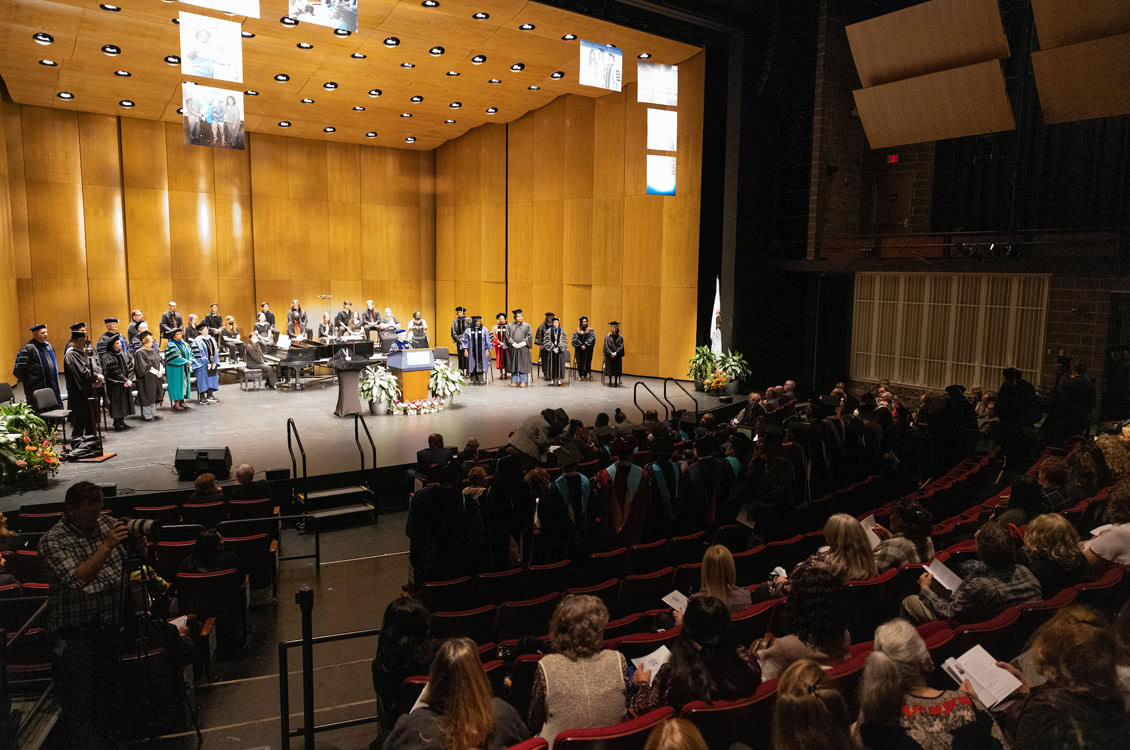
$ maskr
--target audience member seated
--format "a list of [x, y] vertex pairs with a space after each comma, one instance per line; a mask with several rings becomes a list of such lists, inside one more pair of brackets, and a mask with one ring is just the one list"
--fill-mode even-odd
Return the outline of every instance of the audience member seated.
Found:
[[4, 513], [0, 512], [0, 552], [14, 551], [24, 548], [24, 541], [22, 535], [8, 528], [8, 518]]
[[457, 454], [455, 448], [445, 448], [443, 436], [438, 433], [433, 433], [428, 436], [428, 448], [417, 451], [416, 465], [413, 474], [415, 481], [415, 491], [421, 489], [427, 482], [432, 481], [431, 472], [447, 465], [451, 458]]
[[208, 573], [230, 569], [241, 570], [242, 567], [238, 558], [235, 554], [224, 550], [223, 540], [218, 533], [212, 530], [206, 530], [199, 533], [192, 551], [181, 562], [179, 573]]
[[1115, 482], [1130, 477], [1130, 457], [1125, 446], [1118, 436], [1112, 435], [1101, 435], [1095, 440], [1095, 444], [1101, 452], [1111, 476], [1111, 480]]
[[1020, 527], [1025, 525], [1042, 512], [1043, 504], [1042, 492], [1039, 483], [1033, 479], [1026, 476], [1019, 476], [1010, 486], [1008, 502], [1002, 511], [995, 515], [993, 520], [1005, 526], [1012, 525]]
[[412, 706], [400, 706], [399, 702], [402, 682], [408, 677], [427, 674], [435, 656], [437, 645], [430, 633], [430, 614], [424, 604], [411, 597], [396, 597], [385, 608], [375, 657], [371, 664], [373, 687], [376, 695], [380, 729], [378, 740], [372, 744], [379, 748], [379, 740], [391, 730], [398, 717], [409, 710]]
[[532, 732], [550, 742], [562, 731], [606, 726], [622, 722], [626, 711], [629, 683], [627, 659], [620, 652], [603, 648], [603, 632], [609, 617], [607, 607], [600, 598], [588, 595], [568, 596], [558, 604], [551, 620], [549, 633], [553, 651], [538, 662], [530, 704], [528, 725]]
[[[736, 576], [735, 563], [732, 555], [728, 548], [722, 545], [714, 545], [709, 547], [704, 555], [700, 572], [701, 589], [690, 598], [706, 596], [716, 598], [726, 603], [731, 616], [752, 606], [749, 589], [735, 585]], [[675, 612], [676, 622], [681, 621], [683, 612]]]
[[875, 632], [873, 652], [868, 656], [860, 686], [860, 716], [856, 731], [863, 746], [872, 750], [905, 750], [941, 748], [995, 748], [1005, 750], [1010, 746], [994, 717], [965, 684], [960, 690], [939, 690], [927, 686], [926, 678], [935, 668], [926, 644], [912, 624], [904, 619], [895, 619], [879, 626]]
[[459, 463], [453, 459], [438, 471], [438, 484], [425, 487], [416, 493], [410, 502], [405, 531], [410, 541], [410, 587], [418, 587], [427, 582], [447, 580], [479, 571], [485, 551], [485, 532], [479, 507], [475, 504], [464, 504], [458, 487]]
[[855, 750], [859, 747], [853, 740], [851, 732], [852, 721], [845, 701], [833, 681], [828, 678], [823, 668], [814, 661], [803, 659], [793, 663], [779, 679], [774, 706], [772, 724], [772, 747], [776, 750]]
[[194, 481], [194, 491], [185, 502], [192, 504], [200, 504], [218, 502], [223, 502], [225, 499], [220, 488], [217, 483], [215, 475], [211, 473], [205, 473], [199, 474]]
[[241, 464], [235, 471], [237, 484], [229, 488], [230, 500], [246, 500], [267, 499], [272, 497], [270, 484], [265, 480], [254, 480], [255, 469], [249, 464]]
[[1130, 564], [1130, 480], [1122, 480], [1115, 485], [1106, 504], [1106, 521], [1112, 526], [1083, 543], [1084, 554], [1090, 563], [1099, 568], [1104, 568], [1114, 564], [1126, 566]]
[[480, 466], [474, 466], [467, 474], [468, 485], [462, 489], [462, 494], [464, 499], [464, 503], [471, 502], [481, 505], [481, 500], [483, 495], [489, 487], [486, 470]]
[[1006, 608], [1042, 599], [1039, 581], [1026, 567], [1016, 563], [1016, 552], [1008, 529], [999, 523], [990, 521], [981, 526], [975, 536], [980, 564], [974, 564], [958, 588], [944, 596], [931, 587], [933, 580], [932, 573], [924, 572], [919, 579], [920, 594], [908, 596], [902, 603], [902, 614], [918, 624], [942, 618], [959, 623], [980, 622], [994, 617]]
[[630, 437], [636, 426], [630, 421], [625, 413], [617, 406], [614, 413], [614, 423], [613, 430], [615, 437]]
[[1019, 693], [1005, 711], [1015, 718], [1014, 748], [1066, 748], [1077, 749], [1130, 747], [1130, 724], [1119, 688], [1117, 671], [1118, 647], [1110, 625], [1102, 615], [1087, 606], [1073, 605], [1060, 610], [1033, 635], [1028, 654], [1040, 677], [1047, 681], [1033, 687], [1019, 669], [1001, 661], [998, 665], [1011, 671], [1022, 683]]
[[835, 576], [845, 581], [865, 580], [874, 577], [878, 572], [870, 544], [862, 527], [856, 519], [849, 515], [841, 513], [830, 516], [824, 525], [824, 536], [828, 544], [797, 565], [788, 577], [781, 576], [759, 588], [755, 598], [759, 601], [789, 595], [796, 575], [800, 570], [814, 568], [826, 569]]
[[1120, 690], [1122, 694], [1125, 708], [1130, 713], [1130, 600], [1121, 607], [1116, 619], [1114, 631], [1118, 650], [1118, 665], [1116, 669], [1118, 677]]
[[464, 463], [474, 462], [480, 460], [480, 444], [477, 438], [472, 437], [466, 441], [464, 449], [459, 455], [459, 460]]
[[609, 441], [614, 435], [614, 431], [610, 425], [610, 419], [608, 413], [602, 412], [597, 414], [594, 421], [594, 428], [592, 433], [594, 438], [599, 441]]
[[761, 676], [758, 662], [747, 648], [733, 644], [730, 626], [730, 616], [725, 603], [712, 597], [700, 597], [689, 601], [683, 620], [682, 631], [670, 646], [671, 658], [654, 674], [638, 668], [632, 677], [637, 689], [630, 702], [631, 709], [639, 716], [662, 705], [673, 706], [677, 711], [686, 703], [697, 700], [710, 701], [729, 700], [753, 695]]
[[717, 418], [713, 413], [709, 412], [701, 417], [694, 431], [694, 438], [695, 440], [712, 435], [717, 425]]
[[762, 403], [761, 393], [752, 392], [748, 395], [746, 405], [731, 421], [731, 424], [736, 426], [755, 427], [759, 419], [767, 414], [765, 407]]
[[873, 552], [877, 573], [909, 563], [926, 563], [933, 559], [935, 552], [931, 534], [933, 519], [932, 514], [913, 498], [902, 498], [896, 502], [891, 518], [890, 531], [878, 524], [872, 530], [882, 540]]
[[1079, 493], [1085, 498], [1093, 497], [1103, 485], [1099, 485], [1098, 470], [1092, 455], [1088, 452], [1081, 450], [1076, 450], [1068, 455], [1065, 460], [1068, 468], [1068, 486], [1077, 488]]
[[705, 740], [695, 725], [686, 719], [678, 719], [672, 718], [657, 726], [650, 733], [643, 750], [708, 750]]
[[0, 556], [0, 586], [6, 586], [19, 583], [19, 581], [14, 574], [6, 572], [6, 567], [7, 561], [6, 557]]
[[845, 603], [843, 579], [826, 568], [810, 566], [795, 571], [786, 609], [791, 634], [778, 637], [768, 633], [755, 647], [763, 681], [778, 677], [794, 662], [801, 659], [810, 659], [826, 667], [840, 663], [850, 655], [850, 634], [848, 630], [848, 614]]
[[1048, 457], [1041, 462], [1038, 472], [1038, 480], [1042, 488], [1042, 506], [1043, 512], [1060, 512], [1083, 499], [1083, 495], [1079, 489], [1068, 485], [1069, 470], [1066, 461], [1057, 457]]
[[492, 698], [490, 685], [483, 670], [476, 644], [469, 638], [454, 638], [441, 643], [432, 663], [428, 682], [415, 710], [399, 718], [384, 743], [384, 750], [502, 750], [527, 739], [530, 735], [516, 709], [501, 698]]
[[1027, 525], [1023, 537], [1022, 562], [1039, 581], [1043, 599], [1052, 598], [1065, 588], [1094, 579], [1094, 571], [1081, 550], [1079, 537], [1073, 526], [1062, 514], [1053, 513], [1038, 516]]

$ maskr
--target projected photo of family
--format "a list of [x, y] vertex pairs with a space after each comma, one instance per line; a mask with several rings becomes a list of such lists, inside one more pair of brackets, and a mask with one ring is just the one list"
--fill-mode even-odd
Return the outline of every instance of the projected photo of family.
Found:
[[352, 32], [357, 32], [358, 0], [289, 0], [289, 16], [303, 22], [307, 22]]
[[618, 48], [580, 39], [579, 84], [597, 87], [617, 92], [621, 91], [623, 64], [623, 51]]
[[180, 23], [181, 67], [182, 74], [235, 82], [243, 82], [241, 26], [237, 23], [183, 12], [179, 14]]
[[235, 149], [244, 149], [244, 96], [242, 92], [187, 83], [182, 83], [182, 106], [186, 144]]

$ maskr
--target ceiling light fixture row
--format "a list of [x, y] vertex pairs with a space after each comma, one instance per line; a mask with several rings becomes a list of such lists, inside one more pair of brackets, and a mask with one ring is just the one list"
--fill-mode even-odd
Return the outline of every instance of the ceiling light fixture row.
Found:
[[54, 41], [54, 37], [46, 32], [37, 32], [33, 34], [33, 40], [37, 43], [44, 46], [52, 44]]
[[452, 70], [451, 70], [446, 73], [447, 76], [452, 77], [456, 77], [460, 75], [460, 73], [456, 71]]
[[421, 6], [427, 8], [434, 8], [439, 7], [440, 4], [438, 0], [424, 0], [421, 2]]
[[180, 60], [179, 56], [175, 55], [168, 55], [163, 58], [165, 62], [170, 65], [180, 65]]
[[410, 69], [415, 67], [414, 63], [408, 62], [404, 62], [399, 66], [406, 69]]
[[475, 20], [485, 20], [490, 18], [490, 14], [486, 12], [477, 12], [472, 14], [472, 18]]
[[391, 48], [397, 47], [400, 43], [400, 39], [393, 36], [391, 36], [384, 39], [383, 42], [384, 46]]
[[357, 105], [351, 108], [353, 109], [351, 110], [361, 112], [366, 110], [365, 106]]
[[242, 38], [249, 39], [255, 38], [256, 34], [246, 31], [241, 31]]
[[366, 54], [355, 52], [351, 54], [351, 58], [359, 60], [368, 58]]
[[637, 55], [638, 60], [639, 59], [647, 59], [651, 58], [651, 54], [647, 52], [644, 52]]
[[486, 62], [487, 56], [479, 54], [472, 57], [471, 60], [472, 64], [480, 65]]
[[323, 132], [328, 133], [332, 133], [336, 132], [336, 127], [330, 126], [328, 126], [323, 128]]
[[518, 26], [519, 30], [526, 31], [530, 31], [535, 29], [537, 27], [533, 24], [529, 23], [524, 23]]
[[313, 49], [313, 45], [309, 43], [305, 42], [300, 42], [296, 44], [296, 48], [303, 50], [308, 50]]
[[302, 98], [299, 103], [308, 104], [312, 104], [316, 101], [312, 98]]
[[131, 108], [135, 106], [135, 104], [132, 100], [124, 99], [119, 101], [119, 106], [126, 108]]
[[405, 142], [409, 143], [413, 143], [416, 141], [416, 137], [412, 136], [409, 136], [405, 138]]
[[565, 74], [563, 71], [556, 71], [552, 73], [550, 77], [555, 80], [559, 80], [564, 78]]
[[101, 51], [108, 56], [118, 56], [121, 52], [121, 48], [116, 45], [110, 44], [106, 44], [101, 47]]
[[492, 78], [488, 80], [488, 83], [493, 84], [500, 84], [501, 80], [496, 78]]
[[288, 82], [290, 79], [290, 75], [283, 73], [274, 75], [274, 79], [278, 82]]
[[338, 88], [338, 83], [332, 81], [328, 81], [323, 84], [323, 88], [327, 90], [334, 90]]
[[56, 93], [56, 97], [65, 100], [73, 100], [75, 97], [73, 93], [68, 91], [61, 91]]
[[381, 96], [383, 92], [379, 89], [374, 88], [368, 91], [368, 95], [373, 98], [376, 98]]
[[292, 125], [290, 121], [283, 120], [278, 122], [278, 126], [282, 128], [288, 128]]
[[429, 49], [429, 54], [433, 56], [442, 56], [445, 52], [445, 48], [441, 46], [434, 46]]
[[132, 74], [126, 70], [114, 70], [114, 75], [118, 77], [131, 77]]
[[280, 23], [284, 26], [289, 28], [293, 28], [298, 26], [300, 22], [296, 19], [288, 16], [284, 16], [280, 18]]
[[567, 33], [560, 38], [564, 41], [573, 41], [577, 39], [577, 34]]
[[524, 63], [518, 62], [510, 65], [510, 70], [513, 72], [518, 72], [523, 71], [525, 67]]
[[100, 3], [99, 8], [105, 11], [110, 12], [120, 12], [121, 8], [117, 6], [110, 4], [104, 3]]
[[423, 101], [424, 97], [420, 95], [415, 95], [410, 98], [410, 102], [411, 101], [415, 103], [419, 103]]
[[346, 37], [350, 36], [352, 32], [347, 29], [336, 28], [338, 29], [334, 29], [334, 35], [341, 37]]
[[258, 96], [259, 92], [256, 90], [247, 90], [244, 92], [246, 96]]
[[59, 64], [56, 61], [48, 59], [40, 59], [38, 62], [40, 65], [48, 67], [55, 67]]
[[378, 133], [375, 131], [369, 131], [365, 134], [367, 138], [373, 138], [377, 137]]

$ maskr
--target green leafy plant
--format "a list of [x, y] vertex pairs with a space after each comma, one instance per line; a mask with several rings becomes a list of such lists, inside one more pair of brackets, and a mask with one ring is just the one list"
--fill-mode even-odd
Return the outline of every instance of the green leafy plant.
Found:
[[730, 351], [719, 357], [716, 365], [718, 369], [725, 373], [731, 382], [737, 382], [749, 377], [752, 371], [747, 361], [742, 353]]
[[56, 449], [57, 443], [53, 430], [25, 402], [12, 405], [0, 407], [0, 472], [22, 480], [43, 481], [57, 472], [62, 461]]
[[463, 373], [459, 370], [437, 363], [429, 376], [429, 390], [432, 397], [447, 400], [462, 392], [466, 385], [466, 379]]
[[391, 405], [400, 400], [401, 392], [397, 379], [387, 368], [378, 365], [366, 367], [361, 373], [359, 379], [361, 400], [367, 402], [383, 401]]
[[697, 381], [703, 381], [710, 377], [716, 366], [716, 358], [710, 347], [704, 345], [696, 348], [693, 356], [689, 361], [688, 376]]

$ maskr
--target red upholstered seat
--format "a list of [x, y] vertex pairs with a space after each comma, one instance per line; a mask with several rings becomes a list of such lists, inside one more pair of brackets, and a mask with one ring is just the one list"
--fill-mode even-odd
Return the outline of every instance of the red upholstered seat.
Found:
[[171, 582], [175, 580], [183, 560], [191, 554], [195, 547], [195, 539], [187, 541], [162, 541], [157, 543], [155, 548], [156, 554], [156, 568], [159, 575], [167, 581]]
[[495, 625], [496, 609], [494, 605], [489, 604], [477, 608], [453, 612], [437, 612], [432, 614], [432, 633], [436, 638], [468, 637], [480, 644], [497, 640], [495, 636]]
[[418, 596], [431, 612], [444, 611], [457, 611], [463, 609], [470, 603], [473, 588], [472, 579], [470, 575], [444, 581], [436, 581], [423, 584], [417, 592]]
[[870, 651], [852, 655], [845, 661], [835, 666], [828, 671], [828, 676], [837, 681], [840, 692], [848, 706], [848, 716], [855, 716], [858, 712], [858, 686], [863, 673], [865, 663]]
[[770, 568], [765, 568], [765, 558], [763, 554], [765, 550], [765, 545], [759, 545], [753, 548], [732, 554], [735, 564], [736, 586], [748, 586], [768, 580]]
[[38, 552], [34, 550], [18, 550], [13, 554], [6, 557], [7, 572], [13, 575], [22, 583], [47, 583], [47, 569]]
[[713, 544], [725, 546], [731, 551], [744, 549], [748, 547], [748, 541], [750, 533], [750, 529], [742, 524], [726, 524], [718, 527], [713, 538]]
[[538, 662], [543, 658], [544, 654], [522, 654], [515, 659], [512, 670], [511, 692], [510, 701], [521, 717], [528, 717], [532, 690], [536, 674]]
[[180, 506], [180, 515], [183, 522], [200, 524], [208, 528], [214, 528], [222, 521], [226, 520], [228, 515], [227, 504], [221, 501], [204, 503], [186, 503]]
[[629, 574], [647, 574], [661, 569], [669, 565], [667, 552], [668, 546], [668, 539], [663, 539], [651, 543], [634, 545], [629, 548], [627, 560], [627, 570]]
[[610, 621], [605, 626], [603, 636], [604, 640], [608, 640], [635, 633], [646, 632], [641, 622], [643, 618], [642, 613], [633, 613], [621, 618]]
[[891, 568], [876, 576], [862, 581], [847, 581], [845, 589], [845, 598], [849, 616], [849, 625], [853, 642], [869, 639], [878, 625], [890, 618], [892, 612], [897, 611], [899, 569]]
[[674, 569], [669, 566], [655, 572], [643, 575], [629, 575], [624, 578], [621, 585], [619, 606], [617, 611], [620, 615], [651, 609], [662, 603], [662, 598], [671, 592], [674, 587]]
[[229, 517], [236, 520], [268, 518], [278, 515], [278, 509], [270, 498], [247, 500], [231, 500], [228, 505]]
[[1078, 595], [1077, 589], [1068, 586], [1050, 599], [1018, 605], [1019, 618], [1013, 629], [1014, 636], [1011, 644], [1006, 644], [1008, 651], [1003, 652], [999, 655], [994, 654], [999, 660], [1008, 661], [1017, 656], [1026, 646], [1031, 637], [1038, 628], [1054, 616], [1057, 610], [1070, 605], [1075, 602]]
[[502, 571], [482, 573], [475, 577], [475, 602], [482, 603], [498, 604], [504, 601], [516, 600], [522, 598], [522, 585], [523, 570], [518, 567]]
[[1087, 605], [1104, 612], [1109, 616], [1113, 616], [1127, 599], [1130, 586], [1130, 578], [1125, 569], [1119, 566], [1114, 566], [1107, 569], [1096, 581], [1075, 585], [1079, 603]]
[[651, 653], [663, 645], [668, 645], [681, 633], [681, 626], [677, 626], [660, 633], [645, 633], [633, 634], [614, 639], [605, 643], [606, 648], [613, 648], [620, 651], [629, 659], [639, 658]]
[[668, 558], [669, 564], [676, 566], [688, 563], [700, 563], [705, 549], [705, 531], [700, 531], [693, 534], [673, 537], [669, 541]]
[[549, 746], [547, 741], [539, 737], [540, 738], [534, 738], [510, 747], [505, 750], [548, 750]]
[[610, 612], [615, 612], [617, 607], [621, 581], [617, 578], [611, 578], [600, 583], [590, 586], [569, 589], [564, 593], [573, 595], [586, 594], [596, 596], [602, 599]]
[[563, 560], [542, 565], [532, 565], [527, 569], [524, 584], [524, 596], [528, 598], [540, 597], [548, 593], [562, 591], [569, 587], [573, 575], [572, 564], [570, 560]]
[[758, 603], [740, 612], [733, 614], [731, 618], [731, 626], [735, 642], [747, 646], [768, 632], [774, 608], [786, 601], [783, 597]]
[[560, 594], [555, 592], [534, 599], [505, 602], [498, 607], [498, 635], [500, 639], [519, 638], [526, 635], [541, 635], [549, 632], [549, 621], [560, 598]]
[[703, 735], [709, 748], [726, 748], [735, 743], [742, 742], [754, 748], [768, 748], [770, 744], [773, 706], [778, 682], [774, 679], [761, 684], [753, 696], [736, 700], [715, 702], [695, 701], [687, 704], [682, 708], [681, 716], [694, 724]]
[[685, 564], [681, 564], [676, 568], [675, 575], [675, 588], [685, 595], [688, 595], [698, 590], [701, 584], [701, 563], [689, 563]]
[[627, 547], [623, 547], [613, 550], [594, 553], [589, 556], [586, 563], [586, 580], [593, 583], [613, 578], [622, 578], [626, 573]]
[[21, 532], [34, 533], [46, 532], [62, 518], [62, 511], [38, 512], [21, 510], [18, 516], [13, 519], [12, 528]]
[[803, 536], [799, 534], [788, 539], [769, 542], [762, 553], [763, 566], [767, 572], [780, 567], [789, 572], [795, 565], [803, 560], [806, 556], [803, 552], [804, 547], [802, 544]]
[[277, 543], [265, 533], [223, 538], [225, 551], [235, 554], [240, 561], [243, 569], [248, 575], [251, 588], [256, 589], [268, 586], [275, 587], [277, 567]]
[[131, 512], [134, 517], [151, 519], [166, 524], [174, 524], [179, 522], [180, 518], [180, 510], [178, 506], [174, 504], [164, 504], [166, 505], [143, 506], [135, 506]]
[[235, 568], [207, 573], [178, 573], [175, 578], [178, 600], [182, 614], [194, 614], [203, 619], [215, 617], [218, 637], [223, 645], [240, 648], [244, 645], [248, 631], [248, 604], [243, 576]]
[[662, 707], [634, 719], [607, 727], [589, 729], [569, 730], [559, 733], [553, 743], [554, 750], [642, 750], [646, 742], [647, 736], [654, 727], [674, 716], [674, 710], [669, 707]]

